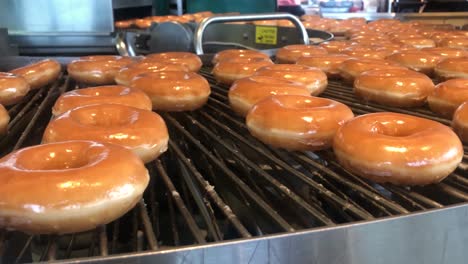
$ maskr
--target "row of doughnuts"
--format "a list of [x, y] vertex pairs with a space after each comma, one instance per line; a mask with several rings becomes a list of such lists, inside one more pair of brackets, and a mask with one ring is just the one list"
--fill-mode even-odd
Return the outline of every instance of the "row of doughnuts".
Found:
[[203, 12], [199, 12], [191, 14], [186, 14], [178, 16], [174, 15], [162, 16], [151, 16], [142, 18], [122, 20], [114, 22], [115, 27], [121, 29], [126, 29], [135, 26], [142, 29], [149, 28], [152, 23], [177, 22], [182, 23], [197, 22], [197, 23], [207, 17], [210, 17], [214, 15], [211, 11], [204, 11]]
[[[311, 96], [313, 90], [308, 90], [307, 83], [320, 82], [322, 76], [315, 74], [307, 78], [308, 74], [320, 72], [325, 75], [320, 69], [294, 64], [274, 64], [262, 54], [254, 51], [225, 50], [215, 55], [213, 74], [218, 81], [229, 85], [228, 100], [234, 112], [245, 117], [247, 127], [252, 135], [267, 144], [290, 150], [319, 150], [332, 147], [340, 163], [347, 169], [359, 175], [381, 182], [412, 185], [423, 185], [440, 181], [451, 173], [461, 161], [463, 154], [463, 149], [459, 138], [450, 128], [433, 121], [411, 116], [393, 113], [370, 114], [355, 118], [351, 110], [344, 104], [328, 99]], [[423, 91], [423, 101], [434, 88], [432, 81], [424, 74], [396, 65], [392, 65], [398, 77], [392, 77], [392, 69], [374, 70], [374, 75], [387, 75], [385, 79], [407, 78], [408, 83], [411, 79], [422, 80], [419, 89]], [[302, 46], [284, 47], [277, 52], [277, 62], [293, 62], [301, 58], [328, 55], [322, 47]], [[411, 102], [420, 105], [421, 99], [417, 98]], [[381, 63], [374, 63], [368, 69], [373, 69]], [[356, 127], [365, 127], [359, 132], [355, 132]], [[422, 146], [436, 139], [430, 146]], [[358, 147], [362, 143], [369, 150]], [[400, 103], [401, 98], [395, 98], [395, 102]], [[401, 137], [405, 137], [405, 141], [400, 144]], [[423, 162], [419, 164], [421, 157], [425, 157]], [[446, 139], [442, 144], [441, 137]], [[385, 87], [386, 83], [380, 84]]]
[[201, 67], [202, 63], [199, 57], [193, 54], [185, 52], [168, 52], [166, 53], [152, 54], [138, 60], [117, 56], [99, 56], [83, 57], [70, 63], [67, 68], [69, 75], [74, 79], [81, 83], [98, 85], [119, 84], [142, 90], [151, 98], [153, 110], [178, 111], [194, 110], [205, 104], [208, 99], [210, 92], [210, 87], [207, 81], [203, 77], [196, 73]]
[[17, 103], [23, 99], [30, 90], [39, 88], [47, 85], [55, 81], [59, 76], [61, 69], [60, 64], [54, 60], [46, 59], [26, 66], [11, 70], [10, 72], [0, 72], [0, 136], [6, 134], [8, 129], [8, 124], [10, 120], [8, 112], [4, 106], [9, 106]]
[[[198, 57], [194, 58], [180, 53], [158, 54], [139, 60], [116, 56], [86, 56], [70, 63], [67, 68], [70, 76], [77, 81], [84, 84], [97, 84], [101, 86], [83, 88], [66, 92], [59, 97], [53, 107], [53, 118], [47, 126], [44, 132], [41, 145], [18, 150], [0, 159], [0, 179], [4, 184], [0, 188], [0, 227], [18, 230], [33, 234], [82, 232], [113, 221], [128, 211], [140, 200], [149, 180], [148, 173], [143, 163], [152, 161], [166, 150], [169, 136], [164, 120], [151, 109], [161, 109], [178, 111], [198, 108], [205, 103], [209, 94], [209, 87], [206, 80], [190, 70], [196, 71], [202, 66]], [[110, 85], [121, 81], [129, 81], [128, 86]], [[41, 184], [42, 188], [38, 189], [29, 187]], [[130, 68], [136, 72], [129, 72]]]

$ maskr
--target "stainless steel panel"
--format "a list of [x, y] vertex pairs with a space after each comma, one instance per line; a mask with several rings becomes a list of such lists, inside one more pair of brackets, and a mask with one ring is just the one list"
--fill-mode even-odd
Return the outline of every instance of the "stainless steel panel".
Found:
[[468, 258], [468, 204], [423, 212], [404, 216], [381, 219], [376, 221], [358, 223], [329, 228], [304, 231], [295, 233], [228, 242], [195, 247], [190, 247], [141, 253], [136, 255], [114, 256], [105, 259], [94, 258], [79, 261], [86, 263], [202, 263], [206, 264], [217, 263], [229, 264], [240, 263], [301, 263], [328, 264], [332, 263], [373, 264], [415, 263], [436, 264], [442, 263], [459, 264], [466, 263]]
[[148, 6], [152, 6], [153, 2], [153, 0], [112, 0], [112, 5], [114, 9], [123, 8], [135, 7]]
[[15, 35], [25, 35], [33, 33], [46, 33], [44, 32], [64, 33], [68, 32], [73, 33], [109, 33], [113, 31], [112, 0], [101, 0], [97, 1], [93, 0], [2, 0], [0, 3], [0, 27], [5, 27], [9, 29], [9, 33]]

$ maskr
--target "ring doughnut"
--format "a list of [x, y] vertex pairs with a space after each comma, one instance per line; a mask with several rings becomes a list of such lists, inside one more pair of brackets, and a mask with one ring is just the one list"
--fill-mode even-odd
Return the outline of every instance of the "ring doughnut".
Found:
[[393, 52], [387, 49], [378, 48], [373, 46], [353, 45], [354, 46], [350, 46], [347, 48], [343, 49], [342, 54], [345, 54], [352, 57], [361, 58], [382, 59], [384, 59]]
[[76, 108], [70, 110], [57, 117], [48, 124], [43, 136], [43, 143], [48, 143], [75, 140], [88, 140], [111, 143], [123, 146], [130, 149], [142, 159], [146, 163], [155, 159], [161, 154], [167, 150], [168, 134], [164, 120], [157, 114], [151, 111], [139, 109], [124, 105], [112, 104], [101, 104], [97, 105], [89, 105]]
[[227, 59], [240, 58], [258, 58], [266, 60], [268, 60], [271, 58], [266, 54], [261, 52], [250, 50], [229, 49], [216, 53], [212, 60], [212, 64], [215, 65], [219, 62]]
[[219, 61], [214, 67], [212, 72], [216, 80], [221, 83], [227, 84], [231, 84], [236, 80], [251, 76], [260, 68], [266, 66], [272, 65], [273, 63], [270, 59], [258, 58], [234, 58], [232, 59], [227, 59]]
[[464, 49], [468, 49], [468, 37], [464, 36], [465, 37], [455, 37], [451, 36], [453, 37], [449, 37], [441, 39], [438, 43], [438, 46], [441, 47], [459, 48]]
[[55, 81], [59, 76], [61, 71], [61, 67], [60, 63], [54, 60], [50, 59], [46, 59], [35, 63], [30, 64], [26, 66], [12, 70], [9, 72], [15, 75], [23, 77], [29, 84], [31, 89], [37, 89], [42, 87]]
[[201, 69], [202, 65], [202, 62], [200, 58], [196, 55], [192, 53], [188, 52], [165, 52], [163, 53], [151, 54], [146, 56], [145, 60], [149, 59], [150, 60], [154, 60], [160, 62], [167, 62], [186, 65], [190, 71], [197, 72]]
[[410, 69], [423, 73], [430, 76], [434, 73], [434, 68], [438, 62], [442, 59], [442, 57], [433, 53], [427, 51], [421, 50], [406, 50], [395, 53], [391, 55], [386, 58], [388, 60], [399, 64]]
[[455, 112], [454, 115], [452, 123], [452, 127], [455, 133], [458, 135], [462, 142], [468, 143], [468, 101], [460, 105]]
[[264, 76], [252, 76], [238, 80], [231, 86], [228, 93], [228, 97], [231, 108], [238, 114], [244, 117], [254, 104], [267, 97], [273, 95], [292, 94], [296, 95], [311, 96], [305, 85], [298, 83], [282, 79], [278, 79]]
[[319, 46], [307, 45], [288, 45], [278, 49], [276, 56], [276, 59], [278, 63], [294, 64], [297, 60], [298, 59], [303, 56], [320, 55], [327, 54], [327, 50]]
[[296, 63], [302, 65], [318, 68], [324, 72], [328, 78], [336, 78], [340, 76], [339, 73], [340, 73], [339, 68], [342, 63], [346, 60], [350, 59], [349, 55], [341, 54], [327, 54], [323, 55], [304, 56], [299, 58]]
[[24, 78], [14, 75], [10, 73], [6, 73], [0, 72], [0, 104], [9, 106], [18, 102], [28, 93], [30, 89], [30, 85]]
[[2, 104], [0, 104], [0, 136], [2, 136], [6, 134], [8, 130], [8, 124], [10, 120], [9, 114]]
[[127, 57], [104, 55], [98, 56], [92, 56], [82, 57], [77, 60], [75, 60], [68, 64], [67, 69], [70, 76], [75, 80], [82, 83], [99, 85], [114, 84], [114, 80], [116, 75], [120, 69], [124, 67], [133, 62], [131, 58]]
[[143, 60], [143, 61], [131, 64], [119, 70], [115, 77], [115, 82], [120, 85], [129, 86], [133, 78], [141, 74], [152, 72], [165, 71], [189, 71], [188, 66], [184, 64], [175, 63], [169, 62], [160, 62]]
[[[350, 42], [346, 41], [329, 41], [321, 43], [318, 45], [323, 48], [330, 54], [340, 53], [346, 48], [350, 46]], [[317, 53], [316, 55], [312, 55], [312, 57], [317, 56], [319, 55]]]
[[287, 80], [300, 83], [305, 85], [311, 95], [317, 95], [323, 92], [327, 86], [328, 83], [326, 74], [318, 68], [313, 68], [308, 66], [295, 64], [274, 64], [274, 65], [263, 67], [258, 70], [255, 75], [261, 76], [265, 76]]
[[356, 58], [352, 58], [347, 60], [343, 61], [339, 67], [340, 75], [344, 82], [352, 84], [354, 83], [355, 78], [364, 72], [371, 70], [384, 69], [407, 69], [393, 62], [380, 59], [361, 58], [361, 59]]
[[138, 76], [132, 80], [129, 87], [137, 88], [143, 91], [151, 98], [152, 104], [152, 108], [156, 110], [171, 111], [191, 111], [200, 108], [206, 103], [211, 92], [210, 86], [206, 79], [200, 75], [194, 72], [170, 71], [165, 72], [157, 72], [149, 73]]
[[421, 50], [426, 51], [433, 53], [442, 57], [443, 58], [453, 58], [464, 57], [468, 57], [468, 51], [462, 50], [464, 49], [454, 48], [440, 47], [437, 47], [433, 48], [425, 48]]
[[463, 156], [463, 147], [455, 133], [448, 127], [434, 121], [413, 116], [395, 113], [382, 112], [363, 115], [349, 121], [339, 128], [334, 138], [333, 149], [338, 161], [343, 167], [360, 176], [382, 183], [390, 183], [404, 185], [423, 185], [440, 182], [454, 170], [461, 161]]
[[464, 78], [468, 78], [468, 57], [462, 57], [460, 58], [448, 58], [443, 60], [436, 65], [434, 70], [437, 77], [441, 78], [441, 79]]
[[373, 101], [381, 104], [396, 107], [411, 107], [423, 105], [426, 101], [427, 96], [431, 94], [434, 89], [434, 85], [431, 79], [424, 74], [409, 70], [403, 69], [387, 69], [383, 70], [371, 70], [363, 73], [356, 77], [354, 84], [354, 91], [357, 96], [369, 101]]
[[429, 106], [432, 111], [437, 113], [447, 118], [451, 119], [455, 111], [463, 102], [468, 101], [468, 79], [452, 79], [436, 85], [434, 92], [428, 96], [428, 100]]
[[55, 117], [71, 109], [78, 107], [87, 105], [108, 103], [113, 104], [121, 104], [145, 110], [151, 110], [151, 100], [145, 93], [137, 89], [116, 85], [109, 86], [104, 86], [92, 87], [70, 91], [63, 94], [58, 98], [53, 107], [52, 112]]
[[65, 142], [34, 146], [18, 150], [0, 159], [0, 227], [12, 230], [18, 230], [31, 234], [61, 234], [79, 232], [95, 229], [99, 225], [107, 224], [120, 217], [133, 208], [140, 199], [149, 181], [148, 173], [144, 165], [139, 158], [130, 151], [117, 145], [87, 141], [69, 141]]
[[247, 115], [246, 120], [247, 127], [252, 135], [267, 144], [289, 150], [319, 150], [331, 147], [334, 135], [339, 126], [354, 116], [351, 110], [344, 104], [328, 99], [309, 96], [293, 95], [273, 95], [262, 100], [253, 106]]

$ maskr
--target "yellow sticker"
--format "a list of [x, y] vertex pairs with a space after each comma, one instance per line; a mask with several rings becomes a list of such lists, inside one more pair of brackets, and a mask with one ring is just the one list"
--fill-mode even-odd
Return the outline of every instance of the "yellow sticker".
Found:
[[269, 26], [256, 26], [255, 37], [255, 43], [262, 44], [267, 44], [276, 45], [277, 43], [277, 27]]

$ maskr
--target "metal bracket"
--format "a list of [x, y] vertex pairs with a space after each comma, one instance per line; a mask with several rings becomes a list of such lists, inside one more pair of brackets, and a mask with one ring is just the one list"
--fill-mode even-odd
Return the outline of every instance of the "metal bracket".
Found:
[[246, 15], [224, 16], [216, 16], [205, 18], [197, 27], [195, 31], [194, 38], [194, 45], [196, 54], [200, 55], [204, 54], [202, 41], [205, 30], [208, 25], [214, 23], [235, 22], [246, 21], [267, 20], [286, 19], [292, 22], [299, 31], [303, 40], [303, 43], [307, 45], [310, 44], [309, 35], [308, 37], [307, 31], [301, 22], [298, 18], [290, 14], [286, 13], [267, 13], [263, 14], [250, 14]]

